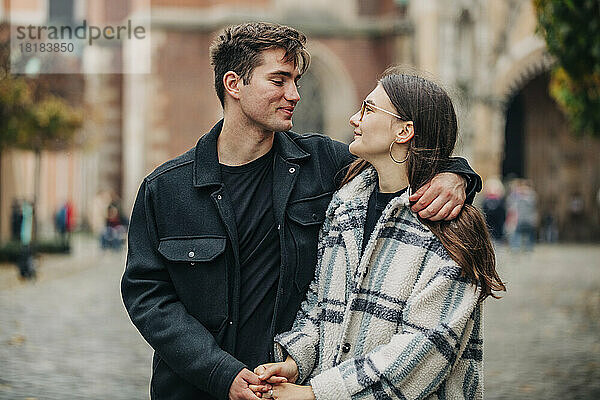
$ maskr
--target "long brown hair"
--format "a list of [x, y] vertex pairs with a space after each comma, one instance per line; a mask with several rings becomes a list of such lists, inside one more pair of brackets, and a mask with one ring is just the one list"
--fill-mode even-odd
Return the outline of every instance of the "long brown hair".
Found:
[[[391, 67], [384, 72], [379, 82], [390, 99], [398, 114], [408, 121], [413, 121], [415, 134], [408, 147], [407, 174], [411, 189], [416, 190], [428, 182], [437, 174], [442, 172], [451, 155], [455, 145], [458, 130], [456, 114], [451, 99], [441, 87], [432, 81], [413, 74], [404, 73], [397, 67]], [[500, 298], [492, 291], [505, 291], [506, 289], [497, 272], [495, 254], [484, 218], [479, 210], [471, 205], [465, 205], [456, 219], [449, 221], [439, 221], [421, 220], [439, 239], [453, 260], [461, 267], [463, 275], [470, 279], [473, 284], [481, 286], [480, 302], [489, 296]], [[357, 159], [350, 165], [341, 185], [346, 184], [370, 165], [366, 160]]]

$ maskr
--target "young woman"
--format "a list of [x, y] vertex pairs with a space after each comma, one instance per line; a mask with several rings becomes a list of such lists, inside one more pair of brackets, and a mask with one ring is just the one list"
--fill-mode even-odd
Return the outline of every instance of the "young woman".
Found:
[[349, 150], [360, 158], [350, 167], [342, 187], [333, 196], [320, 237], [316, 273], [291, 331], [275, 337], [277, 358], [283, 362], [259, 366], [255, 371], [264, 381], [274, 377], [286, 377], [288, 383], [268, 385], [261, 394], [263, 398], [290, 399], [439, 399], [482, 398], [483, 388], [482, 351], [482, 302], [489, 296], [496, 297], [492, 291], [506, 290], [495, 269], [495, 257], [483, 216], [473, 206], [465, 205], [457, 218], [451, 221], [434, 222], [423, 220], [411, 211], [408, 196], [431, 179], [451, 156], [457, 136], [457, 121], [452, 103], [446, 92], [433, 82], [395, 69], [386, 71], [374, 90], [367, 96], [359, 112], [350, 118], [355, 134]]

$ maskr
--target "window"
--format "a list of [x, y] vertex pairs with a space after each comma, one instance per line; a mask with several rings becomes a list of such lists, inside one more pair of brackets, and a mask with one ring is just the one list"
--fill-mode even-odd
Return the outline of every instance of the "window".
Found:
[[48, 21], [52, 23], [58, 23], [68, 25], [73, 25], [74, 21], [74, 0], [49, 0]]

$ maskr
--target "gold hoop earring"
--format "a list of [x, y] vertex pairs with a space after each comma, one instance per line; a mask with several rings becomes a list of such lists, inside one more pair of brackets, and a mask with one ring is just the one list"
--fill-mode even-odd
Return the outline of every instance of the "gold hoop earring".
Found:
[[406, 162], [411, 152], [407, 151], [406, 157], [401, 161], [396, 160], [393, 156], [392, 153], [392, 148], [394, 143], [396, 143], [394, 140], [390, 145], [389, 149], [389, 153], [390, 157], [395, 163], [400, 164]]

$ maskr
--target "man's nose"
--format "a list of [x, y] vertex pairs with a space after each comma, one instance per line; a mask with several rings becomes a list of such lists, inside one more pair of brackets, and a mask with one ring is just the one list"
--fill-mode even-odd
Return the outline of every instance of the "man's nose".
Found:
[[300, 95], [298, 91], [296, 83], [292, 83], [286, 92], [286, 100], [290, 101], [297, 102], [300, 100]]

